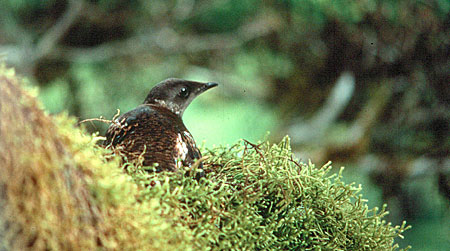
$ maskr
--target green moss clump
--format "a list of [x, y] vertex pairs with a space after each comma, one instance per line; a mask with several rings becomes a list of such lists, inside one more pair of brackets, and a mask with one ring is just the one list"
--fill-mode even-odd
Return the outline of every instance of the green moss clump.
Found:
[[221, 147], [203, 151], [208, 158], [203, 165], [206, 177], [196, 180], [195, 170], [155, 173], [150, 168], [128, 163], [121, 165], [117, 159], [104, 160], [114, 154], [95, 145], [99, 138], [95, 135], [86, 135], [85, 131], [75, 126], [75, 120], [65, 115], [50, 117], [40, 109], [40, 105], [32, 95], [21, 87], [21, 82], [10, 69], [0, 65], [0, 249], [5, 250], [192, 250], [395, 250], [399, 248], [393, 240], [408, 228], [404, 225], [394, 227], [381, 219], [388, 213], [384, 210], [369, 209], [359, 193], [360, 187], [342, 182], [341, 175], [329, 175], [330, 166], [316, 167], [312, 164], [299, 163], [293, 159], [288, 137], [278, 144], [272, 145], [267, 142], [255, 145], [245, 141], [230, 147]]
[[196, 247], [217, 250], [237, 249], [242, 250], [396, 250], [399, 246], [393, 242], [396, 237], [402, 238], [402, 233], [408, 228], [404, 225], [394, 227], [382, 220], [387, 213], [384, 207], [380, 212], [377, 208], [369, 209], [360, 192], [361, 188], [350, 184], [345, 184], [341, 179], [342, 172], [336, 175], [329, 175], [330, 165], [317, 168], [312, 164], [299, 163], [293, 159], [288, 136], [281, 143], [272, 145], [267, 142], [256, 145], [244, 141], [231, 147], [220, 147], [207, 151], [203, 154], [210, 157], [204, 165], [207, 175], [198, 182], [194, 179], [181, 173], [147, 173], [140, 167], [130, 166], [126, 168], [137, 184], [147, 188], [140, 194], [143, 201], [154, 198], [159, 198], [161, 205], [166, 205], [167, 213], [180, 215], [180, 224], [188, 226], [193, 230]]

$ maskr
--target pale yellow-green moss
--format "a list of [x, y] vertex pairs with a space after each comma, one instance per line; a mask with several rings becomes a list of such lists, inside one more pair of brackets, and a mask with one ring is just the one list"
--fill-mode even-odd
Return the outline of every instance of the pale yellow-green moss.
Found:
[[136, 250], [191, 250], [191, 231], [177, 222], [175, 217], [162, 213], [163, 209], [157, 199], [136, 202], [139, 192], [138, 186], [129, 177], [120, 170], [118, 161], [111, 161], [107, 163], [103, 160], [103, 150], [95, 145], [95, 138], [76, 128], [74, 119], [63, 115], [53, 118], [42, 112], [36, 99], [21, 87], [20, 81], [10, 69], [0, 66], [0, 159], [0, 249], [13, 250], [31, 249], [36, 250], [88, 250], [103, 249]]

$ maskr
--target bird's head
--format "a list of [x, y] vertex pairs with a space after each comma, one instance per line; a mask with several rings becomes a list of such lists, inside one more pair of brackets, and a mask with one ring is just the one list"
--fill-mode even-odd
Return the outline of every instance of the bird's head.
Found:
[[181, 117], [186, 109], [193, 99], [205, 91], [218, 85], [219, 84], [211, 82], [205, 83], [197, 82], [179, 79], [171, 78], [163, 81], [159, 83], [153, 88], [145, 99], [144, 104], [152, 104], [164, 107]]

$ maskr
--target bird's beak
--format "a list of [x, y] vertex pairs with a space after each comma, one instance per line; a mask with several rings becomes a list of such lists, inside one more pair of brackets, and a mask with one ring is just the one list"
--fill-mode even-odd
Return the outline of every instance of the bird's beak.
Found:
[[205, 83], [203, 87], [201, 88], [201, 92], [203, 92], [214, 87], [218, 86], [218, 83], [212, 82], [207, 82], [209, 83]]
[[206, 84], [206, 89], [208, 89], [218, 86], [218, 83], [213, 82], [209, 82], [207, 83]]

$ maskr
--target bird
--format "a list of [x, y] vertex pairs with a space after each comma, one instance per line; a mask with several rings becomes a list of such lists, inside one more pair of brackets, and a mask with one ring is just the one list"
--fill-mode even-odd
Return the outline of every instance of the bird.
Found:
[[[157, 171], [177, 171], [183, 166], [190, 166], [202, 157], [193, 137], [184, 124], [182, 118], [184, 112], [191, 102], [202, 93], [219, 85], [214, 82], [209, 82], [205, 83], [173, 78], [169, 78], [159, 83], [151, 89], [143, 103], [134, 109], [123, 114], [114, 119], [110, 125], [106, 133], [106, 139], [103, 144], [107, 148], [117, 150], [129, 161], [140, 160], [141, 158], [143, 166], [155, 166]], [[201, 161], [198, 167], [202, 168]]]

